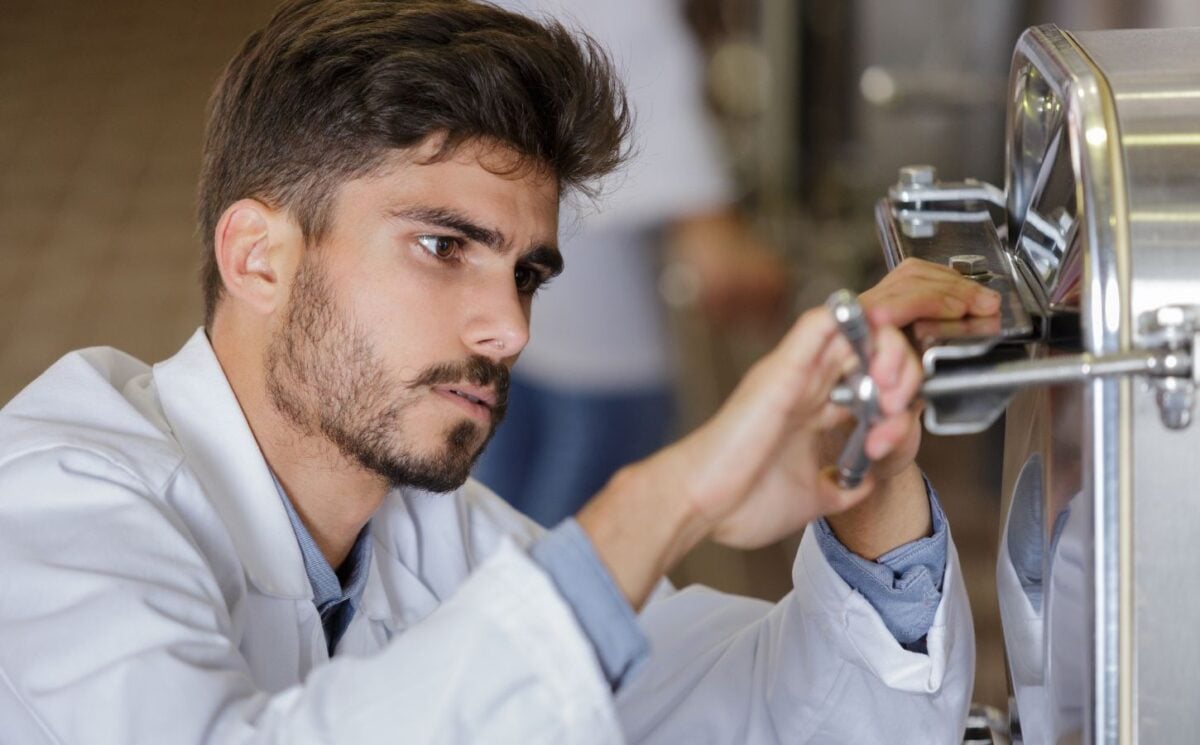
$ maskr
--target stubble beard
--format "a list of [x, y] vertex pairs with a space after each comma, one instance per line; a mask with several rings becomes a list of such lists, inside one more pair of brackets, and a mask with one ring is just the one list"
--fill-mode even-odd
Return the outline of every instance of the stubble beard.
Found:
[[[505, 413], [508, 384], [507, 368], [480, 356], [462, 362], [438, 364], [425, 370], [413, 381], [394, 383], [363, 331], [333, 304], [321, 267], [308, 254], [297, 273], [283, 326], [266, 351], [266, 381], [272, 405], [304, 435], [323, 437], [344, 455], [397, 487], [411, 487], [434, 492], [448, 492], [460, 487]], [[497, 398], [488, 429], [467, 418], [452, 425], [443, 435], [443, 446], [432, 454], [417, 455], [407, 443], [402, 425], [405, 410], [418, 395], [414, 390], [438, 384], [466, 381], [496, 388]]]

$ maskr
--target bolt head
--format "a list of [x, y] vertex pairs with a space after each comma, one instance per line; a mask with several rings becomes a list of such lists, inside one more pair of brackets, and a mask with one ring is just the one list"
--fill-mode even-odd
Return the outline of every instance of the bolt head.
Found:
[[976, 254], [964, 254], [952, 256], [948, 261], [949, 266], [960, 274], [966, 276], [984, 274], [987, 270], [987, 264], [986, 257]]
[[926, 239], [931, 238], [937, 233], [937, 227], [936, 223], [930, 221], [911, 218], [904, 218], [901, 223], [901, 231], [906, 237], [916, 239]]
[[903, 187], [930, 187], [934, 185], [936, 181], [936, 169], [934, 166], [921, 164], [904, 166], [899, 169], [899, 184]]
[[1163, 306], [1155, 310], [1155, 322], [1160, 328], [1181, 326], [1187, 320], [1185, 308], [1178, 306]]

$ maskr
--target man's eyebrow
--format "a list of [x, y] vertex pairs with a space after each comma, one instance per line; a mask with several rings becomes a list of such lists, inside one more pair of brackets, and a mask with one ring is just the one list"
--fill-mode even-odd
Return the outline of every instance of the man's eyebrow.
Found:
[[388, 209], [388, 215], [455, 231], [472, 241], [480, 243], [498, 252], [506, 251], [506, 240], [500, 232], [477, 224], [465, 215], [451, 209], [428, 207], [410, 207], [402, 208]]

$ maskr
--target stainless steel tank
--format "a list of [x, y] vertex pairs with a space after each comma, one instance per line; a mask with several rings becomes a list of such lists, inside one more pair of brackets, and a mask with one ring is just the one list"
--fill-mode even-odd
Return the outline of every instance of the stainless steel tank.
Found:
[[919, 324], [911, 330], [926, 367], [927, 427], [941, 433], [980, 431], [1006, 411], [1003, 523], [997, 573], [1011, 687], [1009, 738], [1024, 743], [1200, 743], [1200, 500], [1200, 428], [1191, 424], [1198, 371], [1191, 361], [1200, 329], [1200, 29], [1143, 30], [1072, 33], [1046, 25], [1025, 31], [1014, 52], [1009, 85], [1006, 182], [1003, 189], [979, 182], [941, 183], [927, 167], [908, 167], [875, 212], [890, 263], [912, 256], [945, 262], [1003, 293], [1002, 317], [981, 322]]

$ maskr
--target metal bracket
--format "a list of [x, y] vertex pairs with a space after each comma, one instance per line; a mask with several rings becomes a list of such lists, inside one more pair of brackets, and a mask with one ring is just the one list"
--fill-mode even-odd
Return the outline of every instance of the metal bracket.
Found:
[[[1166, 350], [1194, 355], [1200, 347], [1200, 306], [1165, 306], [1140, 316], [1139, 322], [1139, 335], [1141, 344]], [[1156, 378], [1153, 382], [1157, 402], [1164, 425], [1176, 431], [1190, 426], [1195, 406], [1196, 388], [1200, 380], [1200, 366], [1192, 364], [1189, 376], [1180, 375]]]

